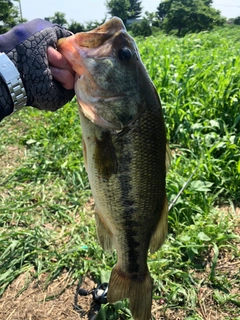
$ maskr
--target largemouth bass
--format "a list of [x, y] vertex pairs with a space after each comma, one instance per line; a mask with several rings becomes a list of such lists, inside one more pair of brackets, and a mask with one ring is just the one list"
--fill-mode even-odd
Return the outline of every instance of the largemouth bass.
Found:
[[78, 33], [65, 39], [61, 39], [58, 44], [58, 49], [67, 59], [77, 73], [75, 85], [75, 91], [79, 105], [80, 118], [82, 129], [85, 166], [87, 171], [96, 209], [96, 222], [98, 238], [103, 249], [109, 251], [116, 249], [118, 258], [117, 263], [111, 273], [107, 298], [109, 302], [113, 303], [124, 298], [129, 298], [130, 309], [135, 320], [149, 320], [151, 316], [152, 294], [153, 282], [148, 269], [147, 262], [148, 250], [155, 252], [162, 245], [167, 233], [167, 214], [168, 210], [165, 187], [166, 167], [166, 133], [160, 100], [155, 88], [140, 58], [136, 44], [127, 32], [122, 21], [115, 17], [109, 21], [89, 32]]

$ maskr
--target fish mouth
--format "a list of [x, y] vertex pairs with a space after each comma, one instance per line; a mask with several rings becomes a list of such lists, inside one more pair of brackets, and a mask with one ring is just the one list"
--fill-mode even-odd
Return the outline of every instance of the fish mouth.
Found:
[[[72, 35], [66, 38], [62, 38], [58, 40], [57, 45], [58, 51], [63, 54], [68, 61], [72, 66], [75, 72], [80, 76], [84, 73], [84, 57], [88, 56], [92, 48], [97, 50], [105, 43], [117, 34], [126, 33], [126, 29], [121, 19], [115, 17], [110, 20], [102, 25], [90, 31], [86, 32], [80, 32]], [[97, 53], [99, 57], [104, 55], [101, 50]], [[96, 51], [92, 54], [96, 57]]]
[[78, 96], [78, 100], [80, 108], [80, 109], [86, 118], [88, 118], [91, 122], [104, 129], [106, 129], [116, 131], [120, 131], [123, 129], [123, 125], [121, 122], [117, 121], [109, 121], [100, 115], [99, 114], [97, 109], [92, 105], [93, 103], [106, 102], [116, 101], [117, 100], [122, 99], [122, 96], [113, 96], [111, 97], [94, 97], [94, 99], [92, 103], [83, 101]]
[[75, 40], [78, 46], [85, 48], [96, 48], [102, 45], [109, 39], [117, 33], [119, 32], [126, 31], [126, 29], [121, 19], [117, 18], [118, 17], [113, 17], [112, 19], [92, 30], [87, 32], [80, 32], [75, 34]]

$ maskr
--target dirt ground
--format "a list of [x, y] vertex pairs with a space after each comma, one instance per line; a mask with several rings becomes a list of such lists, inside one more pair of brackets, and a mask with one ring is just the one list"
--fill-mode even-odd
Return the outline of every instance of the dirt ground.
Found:
[[[91, 311], [92, 295], [85, 296], [76, 298], [77, 282], [69, 286], [67, 278], [67, 272], [57, 279], [44, 291], [44, 284], [47, 275], [42, 275], [39, 282], [33, 281], [29, 284], [28, 288], [18, 295], [19, 291], [23, 289], [29, 277], [29, 274], [22, 274], [8, 288], [0, 300], [0, 320], [66, 320], [92, 319], [93, 313]], [[223, 320], [230, 316], [230, 319], [240, 319], [240, 310], [239, 313], [239, 318], [231, 318], [230, 314], [221, 311], [212, 298], [213, 290], [205, 285], [199, 291], [199, 299], [197, 312], [202, 319], [207, 320]], [[153, 301], [152, 312], [157, 320], [184, 320], [187, 316], [186, 311], [181, 309], [168, 309], [164, 311], [165, 307], [162, 301]], [[89, 291], [95, 287], [95, 284], [90, 278], [85, 278], [81, 287]], [[234, 274], [236, 269], [240, 267], [239, 261], [237, 266], [236, 261], [232, 266], [234, 270], [231, 270]], [[228, 264], [227, 268], [232, 267]], [[234, 289], [239, 291], [239, 288]], [[219, 266], [221, 269], [221, 262]]]
[[[66, 320], [92, 319], [91, 305], [93, 301], [92, 295], [84, 296], [76, 295], [76, 290], [79, 282], [72, 283], [66, 272], [54, 281], [45, 289], [44, 284], [48, 275], [43, 273], [38, 280], [34, 279], [33, 273], [29, 272], [19, 276], [7, 289], [0, 300], [0, 320]], [[196, 311], [201, 319], [208, 320], [223, 320], [227, 319], [236, 320], [240, 320], [240, 308], [230, 302], [228, 308], [223, 309], [217, 304], [213, 298], [213, 289], [203, 280], [203, 284], [199, 290], [197, 307]], [[184, 309], [173, 309], [167, 308], [163, 300], [159, 301], [153, 300], [152, 312], [157, 320], [181, 320], [186, 319], [189, 315]], [[222, 250], [220, 253], [216, 270], [225, 274], [227, 274], [229, 281], [238, 275], [240, 271], [240, 260], [231, 259], [229, 252]], [[89, 278], [84, 278], [80, 286], [88, 291], [95, 288], [96, 284]], [[240, 289], [237, 287], [233, 287], [231, 293], [238, 294]], [[203, 279], [207, 279], [207, 267], [206, 274], [202, 273], [197, 275]], [[236, 227], [236, 233], [240, 235], [240, 219], [239, 223]], [[240, 244], [238, 243], [238, 248], [240, 252]], [[237, 211], [240, 217], [240, 210]], [[239, 316], [237, 310], [239, 309]]]

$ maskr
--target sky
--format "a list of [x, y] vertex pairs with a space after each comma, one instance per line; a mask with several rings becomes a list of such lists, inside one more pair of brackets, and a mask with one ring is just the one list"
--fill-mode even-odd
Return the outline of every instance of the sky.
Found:
[[[30, 0], [19, 0], [21, 4], [23, 18], [30, 20], [37, 18], [42, 18], [49, 17], [53, 16], [55, 12], [60, 12], [65, 13], [65, 18], [69, 24], [72, 20], [82, 23], [95, 20], [100, 21], [104, 18], [107, 12], [105, 4], [105, 0], [40, 0], [36, 1]], [[221, 11], [222, 15], [228, 18], [234, 18], [240, 15], [240, 0], [213, 0], [213, 7]], [[142, 8], [143, 6], [142, 14], [146, 11], [151, 12], [155, 12], [161, 0], [142, 0]]]

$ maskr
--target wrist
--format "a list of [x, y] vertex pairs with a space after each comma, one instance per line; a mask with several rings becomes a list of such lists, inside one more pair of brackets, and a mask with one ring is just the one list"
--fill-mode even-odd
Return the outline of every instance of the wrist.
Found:
[[0, 76], [0, 121], [4, 118], [12, 113], [14, 109], [13, 101], [12, 100], [8, 89], [7, 86], [2, 78]]
[[20, 109], [24, 106], [26, 105], [27, 99], [26, 92], [24, 87], [19, 73], [12, 61], [11, 61], [5, 53], [0, 53], [0, 77], [5, 85], [0, 87], [5, 87], [5, 100], [9, 102], [9, 100], [6, 95], [7, 93], [11, 101], [10, 105], [13, 106], [13, 111], [19, 110]]

